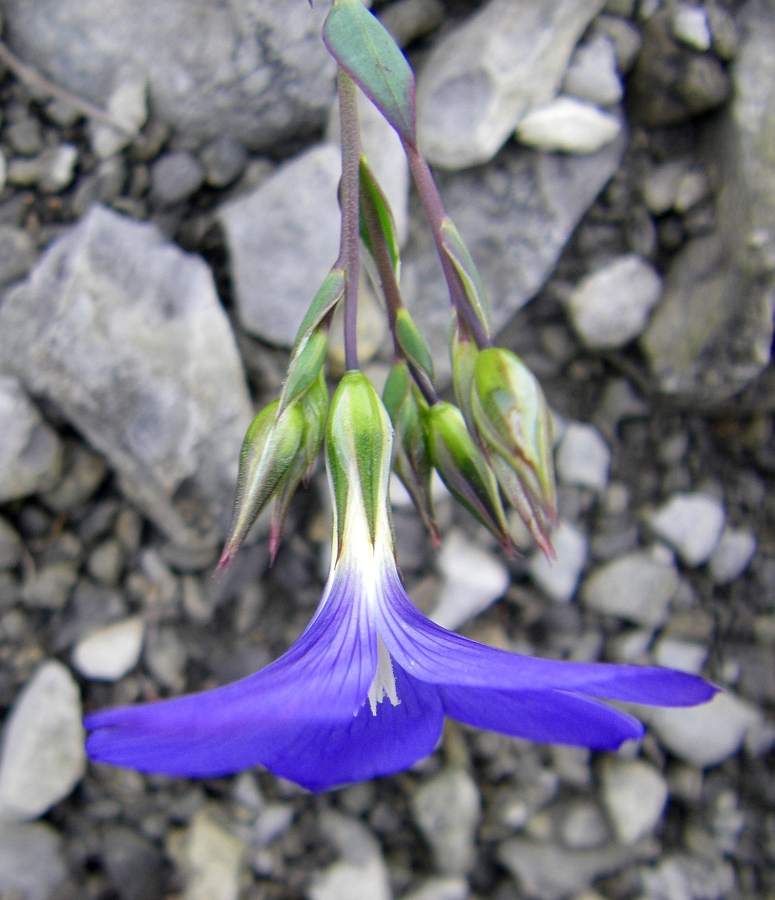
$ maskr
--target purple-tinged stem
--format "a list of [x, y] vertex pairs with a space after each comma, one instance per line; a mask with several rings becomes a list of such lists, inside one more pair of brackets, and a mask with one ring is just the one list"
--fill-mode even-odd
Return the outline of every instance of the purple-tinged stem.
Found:
[[344, 331], [345, 364], [348, 371], [359, 369], [357, 345], [357, 314], [359, 270], [359, 169], [361, 154], [361, 143], [358, 116], [356, 86], [352, 79], [340, 66], [338, 70], [337, 82], [341, 128], [342, 170], [340, 189], [341, 225], [340, 261], [345, 270]]
[[432, 232], [448, 287], [452, 304], [458, 311], [469, 330], [475, 342], [480, 349], [492, 346], [492, 339], [480, 320], [467, 297], [463, 285], [457, 272], [444, 247], [441, 231], [442, 224], [447, 215], [441, 198], [430, 168], [416, 146], [403, 142], [412, 176]]

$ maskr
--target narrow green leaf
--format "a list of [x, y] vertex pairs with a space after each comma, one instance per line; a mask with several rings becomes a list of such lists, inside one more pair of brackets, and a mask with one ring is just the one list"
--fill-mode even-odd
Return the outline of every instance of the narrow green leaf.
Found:
[[302, 345], [318, 327], [344, 295], [345, 281], [345, 273], [343, 268], [334, 268], [327, 275], [312, 301], [297, 333], [292, 352], [292, 357], [296, 355]]
[[446, 217], [440, 227], [443, 245], [461, 280], [467, 297], [477, 317], [488, 335], [492, 329], [489, 306], [483, 284], [469, 251], [452, 221]]
[[360, 234], [362, 240], [373, 257], [374, 252], [371, 240], [363, 213], [363, 206], [368, 205], [374, 212], [380, 224], [388, 248], [394, 272], [398, 278], [400, 265], [399, 250], [399, 245], [392, 213], [388, 202], [366, 160], [363, 156], [360, 162], [360, 197], [361, 201]]
[[311, 334], [291, 360], [283, 390], [278, 414], [283, 412], [285, 408], [307, 391], [316, 380], [322, 369], [328, 346], [328, 337], [326, 331], [320, 328]]
[[435, 378], [433, 357], [429, 345], [419, 330], [406, 309], [402, 307], [396, 315], [396, 336], [399, 344], [408, 361], [416, 368], [425, 373], [432, 383]]
[[323, 29], [323, 39], [330, 53], [377, 107], [402, 138], [412, 146], [416, 145], [415, 104], [414, 76], [406, 59], [385, 28], [358, 0], [337, 0], [326, 18]]

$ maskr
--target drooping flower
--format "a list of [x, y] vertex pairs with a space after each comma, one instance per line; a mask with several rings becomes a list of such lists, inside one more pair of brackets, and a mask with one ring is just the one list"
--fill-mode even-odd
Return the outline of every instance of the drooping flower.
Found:
[[395, 563], [387, 499], [392, 437], [387, 413], [367, 379], [352, 371], [343, 378], [332, 403], [326, 439], [328, 469], [335, 505], [332, 566], [321, 603], [305, 632], [281, 658], [251, 676], [219, 689], [155, 703], [102, 710], [86, 716], [87, 750], [91, 759], [150, 772], [190, 777], [220, 776], [259, 765], [315, 791], [402, 770], [434, 750], [446, 715], [470, 725], [533, 740], [615, 750], [624, 740], [640, 737], [644, 729], [635, 718], [600, 701], [607, 700], [684, 707], [709, 700], [716, 690], [698, 677], [661, 668], [551, 661], [522, 656], [485, 646], [435, 625], [414, 607], [404, 589]]

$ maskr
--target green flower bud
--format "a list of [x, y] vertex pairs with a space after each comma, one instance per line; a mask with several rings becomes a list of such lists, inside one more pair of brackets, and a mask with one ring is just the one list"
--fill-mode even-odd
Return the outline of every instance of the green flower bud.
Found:
[[544, 395], [536, 378], [514, 354], [502, 348], [489, 348], [480, 352], [476, 360], [472, 395], [472, 408], [477, 428], [504, 491], [524, 519], [540, 546], [551, 555], [548, 533], [556, 522], [556, 493], [553, 465], [553, 446], [551, 417]]
[[341, 380], [331, 403], [326, 436], [326, 454], [334, 498], [335, 516], [335, 561], [343, 549], [346, 533], [365, 524], [372, 547], [390, 531], [387, 510], [387, 492], [392, 453], [392, 429], [387, 411], [370, 381], [359, 371], [347, 371]]
[[250, 529], [269, 500], [281, 486], [290, 469], [301, 444], [304, 431], [304, 416], [298, 405], [293, 405], [278, 416], [279, 401], [273, 401], [255, 417], [248, 430], [241, 449], [237, 491], [230, 534], [218, 565], [218, 571], [222, 571], [229, 565]]
[[501, 541], [505, 549], [511, 550], [511, 541], [495, 477], [484, 456], [477, 447], [467, 429], [463, 416], [458, 408], [447, 402], [438, 402], [427, 409], [423, 416], [431, 460], [452, 494]]
[[411, 496], [424, 523], [430, 532], [436, 544], [440, 543], [440, 536], [434, 513], [430, 486], [433, 467], [430, 459], [425, 432], [421, 419], [421, 409], [426, 405], [415, 385], [405, 361], [394, 363], [383, 392], [383, 400], [390, 416], [395, 433], [393, 453], [393, 469]]
[[453, 312], [450, 334], [450, 356], [452, 364], [453, 384], [457, 403], [464, 417], [467, 426], [472, 435], [477, 435], [471, 400], [476, 362], [479, 351], [465, 326], [461, 321], [457, 312]]

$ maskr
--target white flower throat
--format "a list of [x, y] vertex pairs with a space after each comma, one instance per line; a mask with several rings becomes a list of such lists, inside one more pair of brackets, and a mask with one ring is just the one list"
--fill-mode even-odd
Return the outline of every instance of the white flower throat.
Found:
[[388, 698], [393, 706], [399, 705], [400, 701], [397, 695], [395, 680], [390, 654], [381, 637], [377, 635], [378, 647], [378, 663], [376, 672], [368, 693], [368, 698], [372, 713], [377, 715], [377, 706], [383, 699]]

